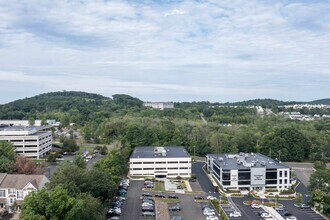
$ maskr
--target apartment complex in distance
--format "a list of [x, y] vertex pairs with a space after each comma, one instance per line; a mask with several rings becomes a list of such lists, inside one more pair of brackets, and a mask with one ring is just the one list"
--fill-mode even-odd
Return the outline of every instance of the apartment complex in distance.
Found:
[[144, 176], [161, 177], [176, 178], [177, 176], [184, 177], [191, 177], [191, 157], [184, 147], [174, 146], [155, 147], [147, 146], [143, 146], [141, 147], [136, 147], [130, 157], [129, 162], [130, 172], [129, 170], [131, 176]]
[[38, 159], [43, 156], [49, 151], [51, 150], [52, 144], [52, 134], [50, 130], [51, 126], [16, 126], [0, 125], [0, 140], [12, 142], [15, 147], [17, 153], [23, 156], [34, 158]]
[[173, 109], [174, 107], [174, 103], [170, 102], [147, 102], [143, 103], [143, 106], [148, 107], [149, 107], [162, 110], [167, 109]]
[[263, 191], [267, 188], [275, 188], [279, 190], [283, 190], [287, 189], [292, 185], [291, 181], [290, 168], [283, 164], [259, 153], [242, 153], [238, 154], [208, 154], [206, 158], [207, 168], [224, 189], [238, 189], [259, 190]]

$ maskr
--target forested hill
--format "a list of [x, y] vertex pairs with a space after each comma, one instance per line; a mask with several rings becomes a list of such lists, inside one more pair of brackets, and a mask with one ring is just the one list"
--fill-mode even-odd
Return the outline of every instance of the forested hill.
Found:
[[327, 99], [321, 99], [309, 102], [311, 103], [309, 104], [321, 104], [330, 105], [330, 98], [325, 98]]
[[266, 108], [270, 108], [272, 107], [285, 105], [304, 104], [325, 104], [329, 105], [330, 103], [330, 98], [326, 98], [328, 99], [321, 99], [308, 102], [302, 102], [304, 101], [299, 102], [295, 101], [283, 101], [272, 99], [257, 99], [244, 101], [231, 103], [224, 103], [220, 105], [226, 105], [226, 106], [230, 105], [241, 106], [250, 106], [252, 105], [257, 106], [261, 106]]
[[142, 101], [127, 95], [114, 95], [113, 99], [100, 95], [91, 93], [71, 91], [64, 91], [62, 92], [55, 92], [47, 93], [24, 99], [14, 101], [0, 106], [0, 119], [28, 119], [32, 118], [37, 119], [39, 118], [46, 119], [54, 118], [62, 121], [66, 116], [70, 115], [70, 118], [75, 117], [75, 122], [81, 121], [83, 122], [97, 115], [101, 115], [108, 118], [112, 112], [122, 109], [138, 107], [142, 107]]

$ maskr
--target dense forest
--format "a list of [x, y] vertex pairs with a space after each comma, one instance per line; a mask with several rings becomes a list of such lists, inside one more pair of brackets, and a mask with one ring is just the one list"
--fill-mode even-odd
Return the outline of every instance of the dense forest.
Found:
[[[65, 91], [42, 94], [31, 98], [19, 100], [0, 106], [0, 119], [57, 119], [64, 128], [71, 123], [75, 123], [75, 128], [82, 131], [86, 141], [101, 144], [110, 144], [118, 140], [124, 145], [130, 147], [141, 145], [179, 145], [186, 146], [190, 152], [194, 152], [198, 155], [204, 155], [208, 153], [225, 152], [260, 152], [273, 157], [277, 157], [284, 161], [298, 161], [326, 159], [330, 156], [330, 120], [325, 119], [312, 121], [293, 121], [275, 114], [259, 116], [254, 108], [244, 107], [248, 105], [261, 105], [265, 107], [274, 107], [285, 104], [291, 104], [295, 102], [286, 102], [269, 99], [260, 99], [237, 103], [226, 103], [218, 108], [219, 103], [201, 102], [193, 102], [175, 103], [175, 109], [160, 110], [143, 107], [143, 101], [127, 95], [114, 95], [111, 99], [100, 95], [82, 92], [71, 92]], [[326, 103], [328, 99], [314, 101], [318, 104], [322, 101]], [[242, 104], [234, 108], [229, 106]]]

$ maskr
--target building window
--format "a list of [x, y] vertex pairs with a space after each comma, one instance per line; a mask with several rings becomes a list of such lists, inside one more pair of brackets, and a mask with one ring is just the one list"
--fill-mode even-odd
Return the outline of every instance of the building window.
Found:
[[142, 162], [133, 162], [133, 164], [142, 164]]
[[170, 161], [166, 163], [170, 164], [177, 164], [179, 162], [177, 161]]
[[23, 192], [21, 191], [17, 191], [17, 199], [23, 199]]
[[287, 184], [287, 179], [284, 179], [284, 184]]
[[190, 169], [187, 167], [182, 167], [179, 169]]
[[157, 170], [166, 170], [166, 168], [154, 168]]
[[133, 170], [142, 170], [142, 168], [133, 168]]
[[179, 168], [177, 167], [169, 167], [168, 170], [177, 170]]
[[287, 177], [287, 173], [289, 172], [285, 171], [284, 172], [284, 177]]
[[279, 177], [282, 177], [282, 171], [279, 171]]
[[280, 179], [279, 182], [279, 184], [282, 184], [282, 179]]
[[143, 170], [154, 170], [154, 168], [143, 168]]
[[154, 162], [157, 164], [166, 164], [165, 160], [164, 162]]
[[154, 164], [154, 162], [143, 162], [143, 164]]
[[189, 163], [189, 161], [180, 161], [180, 163]]
[[8, 189], [8, 193], [9, 195], [16, 194], [16, 190], [14, 189]]
[[10, 204], [13, 204], [15, 202], [15, 198], [10, 198]]
[[4, 190], [0, 190], [0, 197], [6, 197], [6, 191]]

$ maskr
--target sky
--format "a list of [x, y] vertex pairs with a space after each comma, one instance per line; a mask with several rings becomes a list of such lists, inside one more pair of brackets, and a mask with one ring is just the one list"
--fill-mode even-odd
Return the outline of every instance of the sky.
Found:
[[114, 94], [128, 94], [146, 101], [196, 101], [229, 102], [260, 98], [272, 98], [282, 100], [307, 101], [330, 97], [330, 0], [201, 0], [197, 1], [153, 0], [108, 1], [102, 0], [14, 0], [0, 2], [0, 105], [14, 100], [54, 91], [82, 91], [96, 93], [110, 97]]

